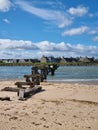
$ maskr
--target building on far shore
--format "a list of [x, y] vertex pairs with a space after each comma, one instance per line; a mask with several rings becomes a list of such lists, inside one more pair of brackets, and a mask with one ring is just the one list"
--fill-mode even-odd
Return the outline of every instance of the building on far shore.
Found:
[[40, 60], [41, 63], [47, 63], [49, 61], [48, 58], [49, 57], [42, 56]]
[[94, 61], [94, 57], [90, 58], [89, 59], [86, 55], [86, 57], [80, 57], [79, 60], [81, 62], [87, 62], [85, 63], [93, 62]]
[[46, 57], [47, 56], [42, 56], [40, 60], [41, 64], [42, 63], [52, 62], [50, 63], [56, 62], [56, 63], [60, 62], [61, 58], [57, 57], [59, 58], [56, 58], [52, 56]]

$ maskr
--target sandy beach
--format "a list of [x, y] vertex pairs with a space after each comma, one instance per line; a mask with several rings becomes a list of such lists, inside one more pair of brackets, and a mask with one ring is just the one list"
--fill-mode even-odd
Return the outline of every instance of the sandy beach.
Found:
[[[16, 92], [14, 92], [0, 91], [0, 97], [10, 96], [11, 100], [12, 101], [0, 101], [0, 130], [98, 130], [98, 84], [91, 84], [91, 85], [79, 83], [60, 83], [54, 82], [56, 83], [48, 82], [44, 82], [39, 86], [42, 86], [43, 91], [32, 96], [26, 100], [24, 101], [19, 100], [19, 97], [18, 97]], [[17, 87], [14, 85], [16, 81], [0, 81], [0, 90], [4, 88], [5, 87]]]

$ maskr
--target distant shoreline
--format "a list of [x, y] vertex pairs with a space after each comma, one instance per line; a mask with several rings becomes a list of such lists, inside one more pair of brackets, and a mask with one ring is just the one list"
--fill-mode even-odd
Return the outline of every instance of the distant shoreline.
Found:
[[43, 63], [39, 62], [35, 63], [31, 63], [27, 62], [29, 63], [0, 63], [0, 66], [28, 66], [39, 65], [43, 65], [56, 64], [59, 66], [98, 66], [98, 62], [68, 62], [64, 63], [52, 62]]

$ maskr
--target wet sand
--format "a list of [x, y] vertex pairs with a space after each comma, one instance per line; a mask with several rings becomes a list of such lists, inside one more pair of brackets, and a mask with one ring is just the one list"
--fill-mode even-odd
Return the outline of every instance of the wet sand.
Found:
[[[43, 82], [41, 84], [43, 91], [34, 95], [27, 99], [28, 100], [22, 101], [18, 100], [19, 98], [16, 92], [14, 92], [0, 91], [0, 97], [10, 96], [11, 100], [12, 101], [0, 101], [0, 129], [3, 130], [98, 130], [98, 86], [96, 82], [96, 84], [78, 83], [79, 82], [72, 83], [66, 82], [68, 83], [52, 82]], [[17, 81], [1, 81], [0, 84], [0, 90], [5, 87], [17, 87], [13, 84]]]

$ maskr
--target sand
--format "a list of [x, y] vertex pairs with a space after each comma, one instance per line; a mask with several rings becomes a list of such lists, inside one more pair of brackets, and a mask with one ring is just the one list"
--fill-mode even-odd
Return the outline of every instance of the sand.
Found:
[[[10, 96], [11, 100], [12, 101], [0, 101], [0, 130], [98, 130], [98, 84], [94, 85], [95, 84], [87, 85], [89, 84], [71, 83], [60, 83], [45, 82], [41, 83], [43, 90], [43, 91], [32, 96], [26, 100], [24, 101], [19, 100], [19, 97], [18, 97], [16, 92], [12, 92], [0, 91], [0, 97]], [[5, 87], [17, 87], [13, 84], [17, 81], [1, 81], [0, 84], [0, 90]]]

